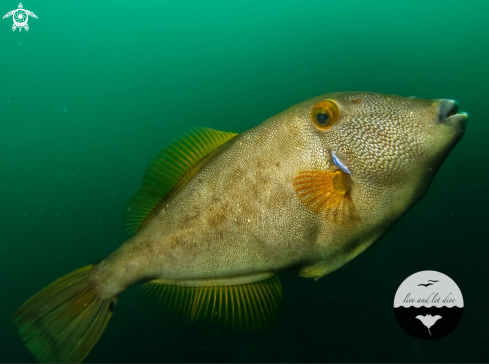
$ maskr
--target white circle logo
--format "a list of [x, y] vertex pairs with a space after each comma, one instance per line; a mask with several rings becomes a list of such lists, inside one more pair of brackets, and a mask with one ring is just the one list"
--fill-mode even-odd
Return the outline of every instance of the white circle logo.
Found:
[[450, 333], [458, 324], [462, 316], [464, 304], [462, 294], [458, 286], [451, 278], [444, 274], [436, 271], [420, 271], [406, 278], [399, 287], [394, 298], [394, 308], [397, 320], [403, 329], [408, 333], [417, 338], [427, 340], [432, 340], [440, 338]]
[[27, 12], [23, 9], [16, 9], [13, 15], [13, 21], [16, 26], [20, 28], [25, 26], [26, 25], [28, 20], [28, 16]]

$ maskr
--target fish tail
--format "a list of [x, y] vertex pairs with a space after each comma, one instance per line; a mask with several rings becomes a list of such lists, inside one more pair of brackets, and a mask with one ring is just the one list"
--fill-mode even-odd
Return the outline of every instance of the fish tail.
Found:
[[98, 295], [98, 291], [94, 283], [89, 279], [92, 265], [88, 265], [64, 276], [37, 293], [24, 303], [13, 315], [12, 320], [17, 326], [20, 334], [26, 346], [35, 357], [41, 362], [81, 362], [88, 354], [100, 337], [110, 318], [117, 298], [101, 299]]

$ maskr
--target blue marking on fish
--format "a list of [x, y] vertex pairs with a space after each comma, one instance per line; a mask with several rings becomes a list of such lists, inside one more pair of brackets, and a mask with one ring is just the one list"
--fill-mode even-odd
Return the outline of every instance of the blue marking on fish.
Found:
[[333, 160], [334, 164], [338, 166], [340, 169], [346, 173], [351, 174], [350, 170], [346, 167], [336, 155], [336, 154], [333, 150], [332, 152]]

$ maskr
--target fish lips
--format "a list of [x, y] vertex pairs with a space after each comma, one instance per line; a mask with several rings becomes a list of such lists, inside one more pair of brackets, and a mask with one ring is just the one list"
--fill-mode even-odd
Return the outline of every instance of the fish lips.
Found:
[[451, 116], [447, 117], [443, 122], [448, 125], [453, 125], [453, 126], [458, 128], [461, 132], [464, 132], [466, 128], [467, 121], [469, 116], [467, 112], [462, 112]]
[[454, 127], [462, 132], [466, 131], [465, 130], [468, 119], [468, 112], [459, 112], [459, 104], [454, 100], [444, 100], [440, 100], [439, 107], [439, 113], [438, 118], [439, 122], [450, 126]]

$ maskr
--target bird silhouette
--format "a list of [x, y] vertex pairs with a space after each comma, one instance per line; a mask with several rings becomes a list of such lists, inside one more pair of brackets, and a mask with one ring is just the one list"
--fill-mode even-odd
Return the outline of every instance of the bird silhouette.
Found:
[[437, 321], [443, 317], [439, 316], [440, 315], [431, 316], [431, 314], [427, 314], [426, 316], [419, 315], [415, 317], [418, 319], [423, 323], [423, 325], [427, 327], [430, 335], [432, 336], [431, 332], [430, 331], [430, 327], [432, 327], [436, 322]]
[[437, 280], [427, 280], [430, 282], [440, 282]]
[[433, 285], [433, 283], [429, 283], [425, 284], [418, 284], [418, 286], [423, 286], [427, 287], [428, 286]]

